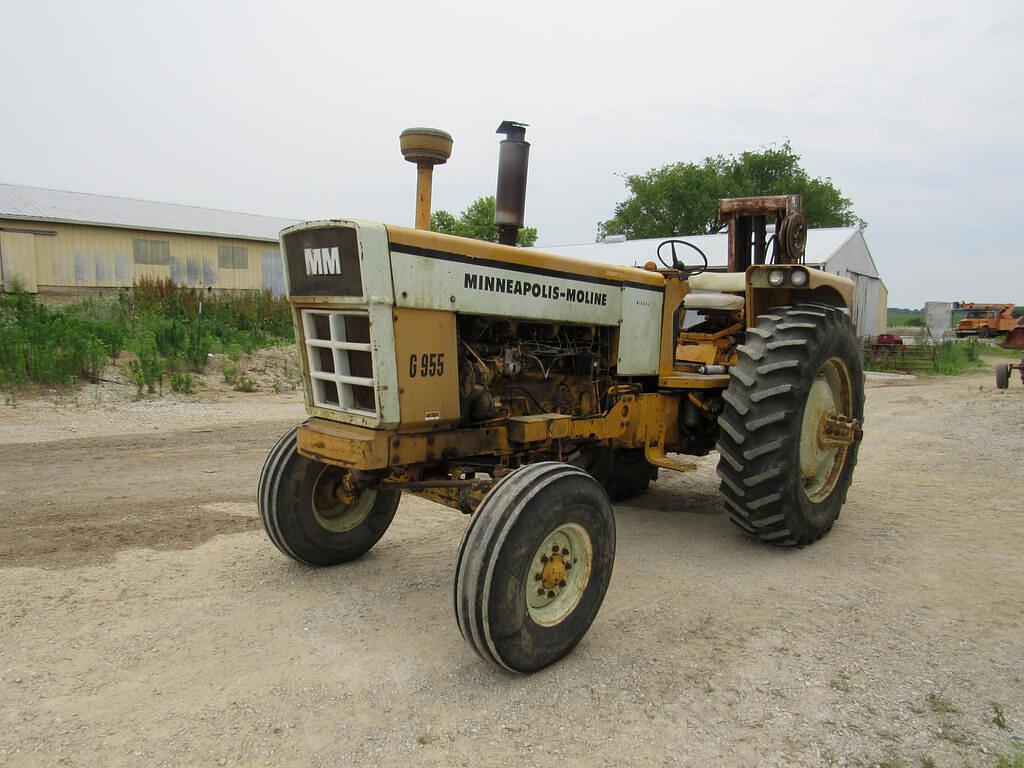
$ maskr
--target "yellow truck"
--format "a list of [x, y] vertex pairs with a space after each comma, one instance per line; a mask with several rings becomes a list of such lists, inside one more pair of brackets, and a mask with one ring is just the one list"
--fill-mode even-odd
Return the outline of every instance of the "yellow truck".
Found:
[[1018, 322], [1013, 315], [1015, 304], [1005, 304], [960, 302], [954, 307], [954, 311], [967, 313], [957, 323], [955, 333], [958, 338], [976, 336], [982, 339], [1010, 333]]

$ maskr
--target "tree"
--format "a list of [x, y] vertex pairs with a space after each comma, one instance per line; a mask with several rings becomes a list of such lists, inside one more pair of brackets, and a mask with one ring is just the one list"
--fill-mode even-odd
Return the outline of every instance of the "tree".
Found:
[[[498, 227], [494, 224], [495, 196], [480, 197], [470, 204], [457, 218], [446, 210], [440, 209], [431, 214], [430, 227], [432, 231], [493, 242], [498, 242]], [[517, 240], [518, 245], [531, 248], [537, 240], [537, 229], [530, 227], [524, 227], [519, 230]]]
[[854, 212], [851, 200], [843, 196], [829, 178], [810, 178], [801, 165], [788, 140], [779, 147], [770, 147], [737, 155], [708, 157], [700, 163], [675, 163], [651, 170], [644, 174], [624, 176], [631, 197], [616, 205], [614, 217], [598, 224], [598, 238], [621, 233], [633, 239], [689, 234], [708, 234], [720, 232], [726, 226], [717, 220], [717, 202], [721, 198], [784, 194], [801, 194], [802, 211], [810, 227], [867, 226]]

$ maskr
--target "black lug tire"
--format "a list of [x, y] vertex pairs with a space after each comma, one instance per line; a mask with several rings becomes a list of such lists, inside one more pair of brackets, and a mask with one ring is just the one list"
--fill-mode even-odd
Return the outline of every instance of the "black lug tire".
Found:
[[996, 387], [999, 389], [1007, 389], [1009, 384], [1009, 364], [1002, 362], [997, 364], [995, 369]]
[[826, 498], [814, 502], [805, 492], [800, 479], [800, 437], [804, 408], [813, 379], [826, 361], [836, 356], [844, 362], [851, 382], [852, 417], [863, 423], [864, 381], [861, 357], [849, 317], [837, 308], [810, 303], [770, 309], [746, 333], [745, 343], [738, 347], [738, 363], [730, 368], [731, 381], [724, 395], [725, 405], [719, 419], [720, 432], [718, 473], [726, 506], [732, 522], [752, 537], [777, 545], [804, 546], [820, 538], [830, 530], [844, 504], [856, 464], [859, 441], [848, 447], [845, 464]]
[[633, 449], [615, 449], [604, 446], [588, 450], [583, 460], [576, 464], [593, 476], [604, 488], [612, 501], [618, 502], [637, 497], [648, 490], [651, 481], [657, 479], [658, 468], [646, 460], [643, 448]]
[[330, 566], [354, 560], [364, 554], [378, 542], [394, 518], [401, 495], [399, 490], [379, 490], [368, 516], [354, 528], [343, 532], [330, 531], [319, 524], [313, 510], [314, 488], [326, 465], [301, 456], [297, 451], [296, 426], [283, 435], [269, 453], [261, 472], [258, 488], [258, 507], [260, 520], [269, 538], [282, 553], [301, 563], [312, 566]]
[[[604, 599], [611, 576], [615, 549], [615, 526], [612, 506], [603, 488], [585, 471], [562, 462], [545, 462], [528, 465], [502, 479], [491, 490], [476, 511], [462, 539], [459, 550], [453, 594], [456, 618], [461, 634], [481, 658], [509, 671], [532, 673], [564, 657], [579, 643], [593, 622]], [[566, 523], [576, 523], [588, 533], [593, 550], [590, 576], [574, 609], [558, 623], [550, 626], [538, 625], [528, 613], [526, 586], [533, 557], [549, 533]]]

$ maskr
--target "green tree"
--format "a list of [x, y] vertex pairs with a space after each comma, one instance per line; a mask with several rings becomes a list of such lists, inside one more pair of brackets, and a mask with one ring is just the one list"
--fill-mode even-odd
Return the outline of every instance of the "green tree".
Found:
[[[431, 231], [493, 242], [498, 242], [498, 227], [494, 224], [495, 196], [477, 198], [457, 217], [443, 209], [434, 211], [431, 216]], [[519, 246], [532, 247], [537, 239], [537, 229], [530, 227], [522, 227], [518, 233], [517, 242]]]
[[700, 163], [674, 163], [640, 174], [624, 176], [630, 196], [616, 205], [614, 217], [598, 224], [598, 238], [621, 233], [633, 239], [689, 234], [709, 234], [721, 231], [724, 226], [717, 220], [717, 202], [721, 198], [784, 194], [801, 194], [802, 211], [810, 227], [867, 226], [854, 212], [851, 200], [843, 196], [829, 178], [811, 178], [800, 165], [800, 159], [787, 141], [781, 145], [735, 155], [707, 157]]

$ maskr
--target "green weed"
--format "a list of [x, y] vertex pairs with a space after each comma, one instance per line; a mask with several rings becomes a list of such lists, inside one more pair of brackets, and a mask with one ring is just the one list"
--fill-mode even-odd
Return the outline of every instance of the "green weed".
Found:
[[948, 700], [940, 693], [930, 693], [927, 697], [929, 705], [933, 712], [940, 714], [956, 714], [958, 711], [949, 700]]
[[203, 372], [211, 353], [222, 352], [236, 359], [259, 348], [292, 343], [294, 338], [290, 309], [286, 300], [273, 298], [268, 292], [218, 296], [207, 296], [197, 289], [179, 286], [169, 280], [141, 279], [132, 289], [121, 289], [115, 299], [87, 299], [77, 304], [51, 308], [24, 291], [0, 294], [0, 385], [17, 385], [30, 382], [54, 386], [81, 379], [97, 381], [103, 368], [123, 350], [128, 349], [136, 354], [128, 370], [139, 391], [155, 391], [165, 370], [173, 375], [185, 367], [194, 372]]
[[245, 392], [252, 392], [256, 390], [256, 382], [250, 378], [242, 377], [236, 383], [234, 387], [235, 390]]
[[946, 375], [956, 375], [964, 373], [972, 369], [982, 369], [986, 366], [980, 361], [979, 345], [976, 341], [958, 342], [949, 340], [941, 343], [936, 347], [937, 357], [935, 372]]
[[1013, 755], [998, 755], [994, 768], [1024, 768], [1024, 753], [1017, 748]]
[[849, 693], [851, 689], [847, 680], [843, 679], [833, 679], [829, 682], [829, 686], [834, 690], [845, 693]]
[[993, 702], [991, 706], [993, 711], [992, 722], [999, 728], [1003, 730], [1008, 730], [1008, 726], [1006, 718], [1006, 714], [1004, 708], [999, 703]]
[[177, 373], [170, 376], [170, 386], [172, 391], [187, 394], [195, 394], [196, 390], [196, 383], [195, 379], [191, 374], [185, 373]]
[[137, 387], [137, 394], [141, 397], [144, 388], [151, 394], [155, 392], [158, 384], [162, 384], [164, 365], [159, 356], [157, 342], [154, 334], [148, 332], [140, 335], [132, 341], [132, 351], [136, 354], [136, 359], [129, 362], [129, 370], [133, 380]]

